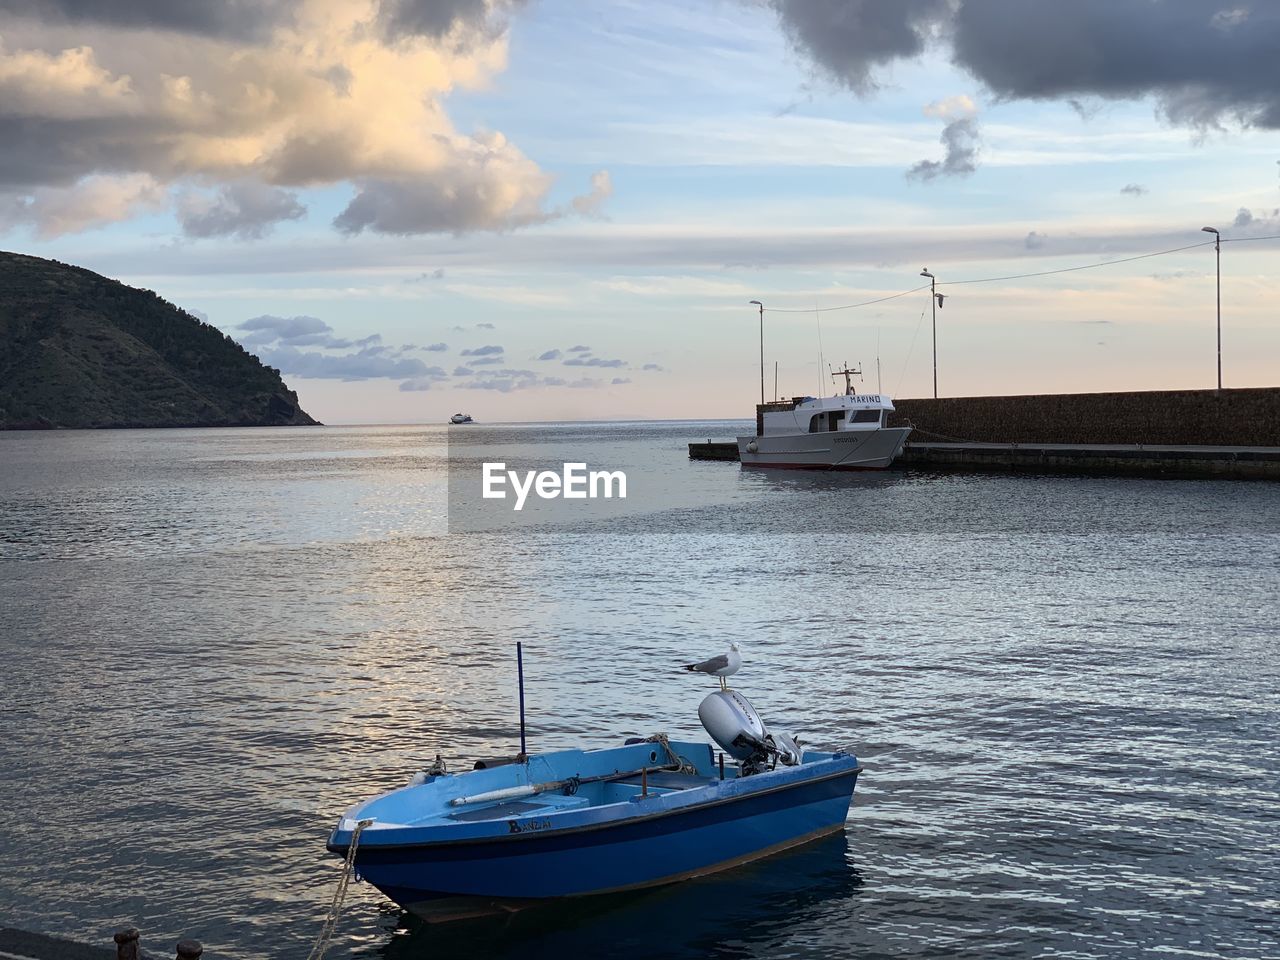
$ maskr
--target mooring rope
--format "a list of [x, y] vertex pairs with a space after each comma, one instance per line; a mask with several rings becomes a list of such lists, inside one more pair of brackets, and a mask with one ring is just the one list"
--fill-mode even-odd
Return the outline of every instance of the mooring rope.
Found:
[[353, 872], [357, 849], [360, 837], [364, 829], [373, 823], [373, 819], [361, 819], [357, 824], [352, 834], [348, 852], [337, 888], [332, 899], [321, 932], [306, 960], [321, 960], [330, 945], [339, 915], [341, 911]]
[[670, 745], [668, 735], [664, 733], [657, 733], [647, 738], [648, 742], [659, 743], [666, 753], [672, 765], [677, 767], [680, 774], [696, 774], [697, 770], [695, 765], [686, 758], [676, 754]]

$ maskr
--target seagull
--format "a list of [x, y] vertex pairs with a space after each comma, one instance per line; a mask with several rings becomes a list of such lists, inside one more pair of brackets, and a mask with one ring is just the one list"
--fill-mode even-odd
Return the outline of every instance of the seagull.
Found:
[[739, 652], [739, 645], [735, 642], [731, 642], [728, 653], [713, 657], [703, 662], [684, 665], [684, 669], [691, 672], [700, 672], [718, 677], [722, 690], [728, 689], [725, 678], [738, 672], [742, 664], [742, 659]]

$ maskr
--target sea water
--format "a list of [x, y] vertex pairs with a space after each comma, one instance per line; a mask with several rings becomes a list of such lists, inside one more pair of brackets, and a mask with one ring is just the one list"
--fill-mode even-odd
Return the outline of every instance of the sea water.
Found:
[[[865, 765], [844, 835], [736, 871], [659, 890], [559, 905], [442, 929], [422, 926], [365, 884], [353, 885], [330, 956], [393, 957], [1274, 957], [1280, 954], [1280, 484], [889, 473], [843, 476], [743, 471], [737, 464], [688, 462], [686, 442], [733, 435], [743, 423], [573, 425], [0, 433], [0, 640], [5, 678], [0, 711], [0, 922], [108, 945], [116, 926], [138, 925], [146, 948], [163, 956], [182, 935], [202, 940], [209, 957], [304, 957], [318, 931], [341, 867], [323, 848], [336, 816], [349, 804], [404, 783], [439, 752], [458, 770], [517, 746], [514, 643], [524, 642], [531, 749], [610, 745], [637, 734], [701, 737], [695, 707], [714, 682], [677, 669], [740, 642], [745, 665], [733, 681], [770, 724], [818, 747], [851, 746]], [[595, 467], [625, 466], [632, 489], [666, 493], [626, 500], [626, 514], [574, 528], [449, 532], [449, 430], [493, 430], [502, 441], [591, 449]]]

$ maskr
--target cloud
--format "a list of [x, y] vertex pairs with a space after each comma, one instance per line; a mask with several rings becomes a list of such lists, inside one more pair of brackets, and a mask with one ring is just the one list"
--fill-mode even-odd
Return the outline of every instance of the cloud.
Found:
[[467, 361], [468, 365], [474, 367], [489, 365], [497, 365], [507, 362], [505, 357], [501, 355], [495, 356], [474, 357]]
[[476, 356], [476, 357], [497, 355], [504, 353], [504, 347], [497, 345], [487, 345], [479, 347], [461, 350], [461, 356]]
[[1245, 208], [1239, 208], [1232, 224], [1234, 228], [1244, 228], [1249, 226], [1253, 223], [1255, 219], [1251, 211]]
[[1129, 183], [1120, 189], [1120, 193], [1135, 196], [1140, 196], [1148, 193], [1147, 188], [1137, 183]]
[[489, 390], [506, 393], [518, 390], [532, 389], [547, 385], [542, 377], [533, 371], [520, 369], [502, 369], [478, 372], [473, 380], [460, 384], [463, 388]]
[[424, 176], [420, 173], [358, 180], [356, 195], [332, 222], [341, 233], [357, 234], [365, 230], [386, 234], [403, 235], [430, 233], [462, 234], [479, 230], [505, 230], [545, 222], [553, 217], [542, 209], [542, 202], [550, 187], [552, 179], [497, 133], [481, 134], [469, 141], [456, 141], [445, 148], [445, 175]]
[[424, 348], [422, 348], [429, 352], [445, 352], [449, 349], [447, 343], [441, 342], [437, 342], [429, 345]]
[[383, 356], [380, 350], [363, 350], [339, 355], [300, 350], [288, 345], [258, 349], [257, 354], [264, 363], [279, 368], [282, 372], [310, 379], [331, 379], [349, 381], [373, 379], [398, 379], [443, 378], [448, 374], [439, 367], [430, 367], [418, 358]]
[[448, 375], [439, 367], [429, 367], [420, 375], [404, 381], [400, 384], [398, 389], [402, 392], [418, 392], [430, 390], [435, 385], [447, 379]]
[[93, 23], [128, 28], [167, 30], [204, 35], [248, 39], [261, 36], [270, 25], [283, 22], [295, 4], [289, 0], [222, 0], [215, 2], [200, 0], [129, 0], [125, 2], [105, 2], [101, 0], [0, 0], [0, 12], [75, 24]]
[[834, 79], [859, 93], [869, 93], [877, 87], [872, 77], [873, 69], [899, 58], [914, 58], [923, 52], [927, 35], [933, 23], [942, 19], [946, 10], [946, 0], [899, 0], [889, 3], [850, 3], [846, 0], [770, 0], [770, 4], [777, 12], [784, 30], [793, 46], [811, 56], [816, 64]]
[[0, 195], [0, 229], [9, 229], [20, 226], [31, 226], [39, 238], [48, 239], [125, 220], [144, 212], [153, 212], [163, 208], [166, 201], [164, 189], [149, 176], [137, 174], [122, 176], [89, 176], [69, 187], [60, 189], [40, 187], [27, 195], [16, 194]]
[[441, 39], [454, 38], [456, 42], [476, 34], [484, 36], [502, 32], [505, 28], [504, 17], [512, 9], [520, 5], [519, 0], [384, 0], [380, 5], [380, 20], [388, 38], [393, 39], [407, 35], [419, 35]]
[[656, 363], [646, 363], [641, 369], [645, 371], [649, 371], [664, 372], [664, 367]]
[[243, 240], [263, 238], [280, 221], [301, 219], [307, 210], [299, 201], [295, 193], [252, 181], [238, 181], [219, 188], [215, 197], [191, 192], [180, 194], [177, 200], [177, 215], [184, 233], [189, 237], [202, 238], [224, 236], [233, 236]]
[[562, 357], [562, 352], [558, 349], [550, 349], [539, 355], [536, 359], [540, 361], [551, 361], [559, 359]]
[[1048, 237], [1032, 229], [1026, 236], [1024, 240], [1024, 247], [1028, 250], [1035, 250], [1043, 248], [1048, 241]]
[[493, 323], [484, 322], [476, 324], [476, 329], [492, 330], [497, 328]]
[[789, 40], [823, 72], [862, 95], [876, 89], [875, 71], [898, 60], [917, 58], [929, 45], [935, 45], [1001, 100], [1154, 99], [1161, 114], [1172, 123], [1203, 129], [1228, 123], [1280, 129], [1280, 86], [1275, 69], [1275, 51], [1280, 45], [1280, 7], [1270, 3], [1228, 7], [1191, 0], [1120, 3], [1109, 0], [908, 0], [895, 3], [852, 3], [845, 0], [769, 0]]
[[316, 317], [304, 315], [289, 317], [262, 315], [245, 321], [237, 328], [249, 332], [249, 336], [241, 338], [244, 344], [277, 342], [294, 346], [327, 345], [336, 342], [343, 346], [351, 346], [350, 341], [337, 341], [329, 324]]
[[631, 380], [627, 378], [614, 378], [610, 381], [612, 385], [623, 385], [631, 383]]
[[[446, 99], [461, 90], [482, 88], [507, 66], [506, 15], [521, 5], [511, 0], [179, 0], [0, 0], [0, 16], [7, 13], [0, 64], [0, 204], [10, 225], [40, 191], [73, 190], [88, 177], [139, 177], [183, 195], [179, 216], [190, 235], [253, 238], [273, 223], [299, 215], [290, 189], [352, 185], [351, 200], [333, 221], [341, 233], [419, 234], [510, 230], [566, 215], [544, 207], [552, 178], [498, 131], [458, 132], [446, 111]], [[194, 186], [223, 184], [232, 192], [200, 200]], [[63, 217], [63, 231], [98, 221]], [[586, 210], [593, 211], [602, 185], [594, 179]], [[140, 211], [126, 203], [111, 211], [119, 219]], [[254, 195], [233, 184], [258, 184]]]
[[926, 116], [950, 122], [956, 120], [976, 117], [977, 111], [975, 103], [968, 95], [956, 95], [926, 104], [922, 111]]
[[586, 357], [581, 356], [569, 358], [563, 361], [564, 366], [586, 367], [615, 368], [626, 367], [626, 362], [620, 359], [605, 359], [594, 357]]
[[905, 174], [909, 178], [928, 182], [942, 176], [965, 176], [975, 172], [979, 137], [977, 123], [973, 117], [966, 116], [951, 120], [943, 129], [939, 139], [947, 149], [942, 161], [923, 160], [916, 163]]
[[590, 193], [572, 198], [572, 209], [580, 215], [591, 217], [598, 217], [602, 206], [613, 193], [613, 187], [610, 175], [607, 170], [599, 170], [591, 176], [591, 188]]
[[467, 366], [456, 366], [453, 372], [453, 376], [458, 377], [463, 377], [472, 375], [475, 371]]
[[566, 351], [569, 353], [588, 353], [592, 350], [590, 347], [583, 345], [576, 345], [571, 347]]

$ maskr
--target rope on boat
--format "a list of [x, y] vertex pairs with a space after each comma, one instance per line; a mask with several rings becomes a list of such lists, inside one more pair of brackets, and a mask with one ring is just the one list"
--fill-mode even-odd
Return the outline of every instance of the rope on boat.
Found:
[[356, 855], [360, 837], [364, 829], [373, 823], [373, 819], [361, 819], [357, 824], [352, 834], [347, 855], [337, 888], [334, 893], [320, 933], [306, 960], [321, 960], [330, 945], [339, 915], [341, 911], [353, 872]]
[[678, 772], [682, 774], [697, 774], [697, 767], [686, 758], [675, 753], [669, 742], [669, 736], [665, 733], [657, 733], [647, 738], [648, 742], [657, 743], [661, 745], [669, 758], [672, 765], [678, 768]]

